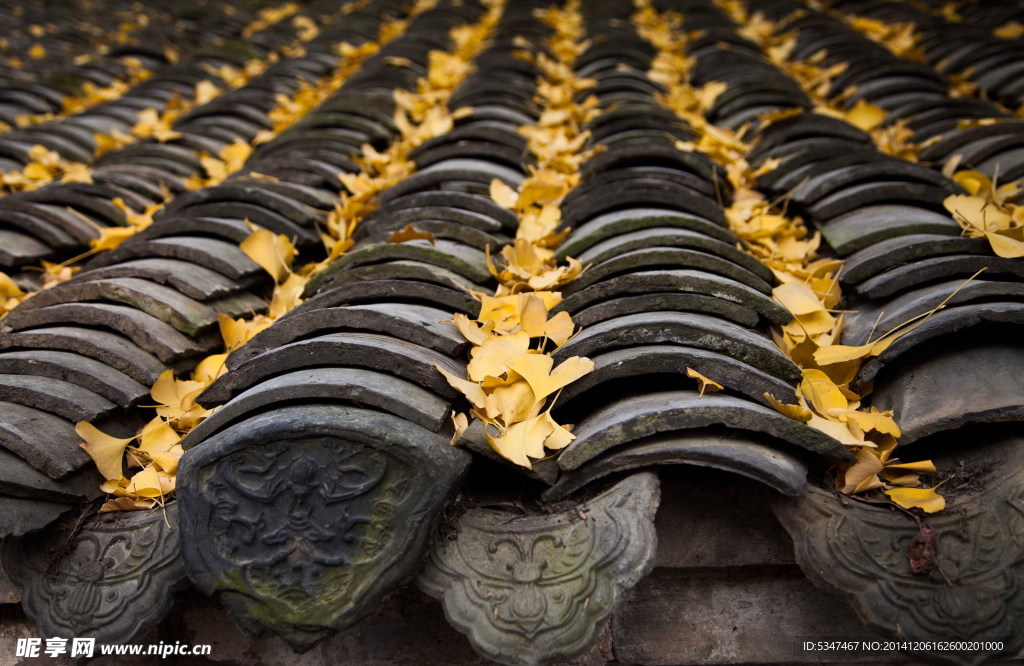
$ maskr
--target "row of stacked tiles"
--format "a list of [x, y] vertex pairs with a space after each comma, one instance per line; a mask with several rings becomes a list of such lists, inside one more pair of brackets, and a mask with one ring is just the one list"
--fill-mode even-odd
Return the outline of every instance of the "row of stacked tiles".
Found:
[[[42, 7], [20, 6], [18, 14], [5, 12], [2, 17], [6, 58], [0, 58], [0, 81], [4, 85], [0, 98], [0, 121], [13, 126], [19, 116], [61, 112], [63, 96], [80, 94], [85, 84], [103, 88], [128, 79], [129, 70], [124, 60], [131, 57], [148, 70], [170, 66], [169, 49], [189, 50], [204, 46], [213, 47], [236, 39], [257, 14], [249, 8], [218, 6], [197, 9], [172, 2], [139, 4], [134, 2], [94, 3], [47, 3]], [[87, 14], [86, 4], [93, 7]]]
[[[173, 94], [190, 99], [196, 84], [207, 79], [224, 88], [227, 84], [209, 73], [211, 66], [243, 67], [246, 51], [264, 56], [297, 39], [297, 17], [336, 19], [316, 38], [305, 44], [305, 56], [283, 59], [247, 83], [189, 111], [173, 123], [173, 130], [181, 135], [163, 142], [151, 137], [106, 153], [96, 161], [91, 183], [54, 183], [30, 192], [9, 195], [0, 200], [0, 266], [5, 270], [38, 264], [43, 260], [64, 260], [82, 253], [104, 227], [126, 226], [125, 212], [113, 203], [119, 197], [129, 209], [139, 214], [168, 196], [184, 193], [186, 177], [202, 172], [201, 154], [218, 155], [224, 146], [236, 141], [248, 143], [261, 131], [273, 128], [267, 114], [275, 107], [278, 95], [291, 95], [303, 82], [311, 83], [330, 73], [336, 61], [332, 48], [343, 40], [357, 43], [377, 37], [372, 31], [373, 17], [358, 18], [340, 13], [335, 2], [323, 2], [301, 14], [292, 16], [250, 36], [243, 49], [200, 50], [130, 90], [117, 100], [95, 106], [62, 120], [0, 135], [0, 146], [9, 145], [9, 155], [27, 162], [27, 150], [37, 142], [72, 160], [91, 164], [97, 133], [130, 132], [141, 109], [163, 108]], [[14, 278], [30, 289], [37, 273], [24, 272]], [[261, 152], [274, 149], [268, 145]]]
[[[938, 391], [912, 406], [903, 395], [903, 364], [886, 376], [881, 370], [908, 352], [923, 356], [939, 354], [948, 343], [940, 337], [957, 331], [965, 349], [990, 347], [990, 359], [1019, 364], [1018, 354], [1001, 342], [1024, 320], [1024, 265], [1018, 260], [993, 256], [985, 238], [964, 238], [942, 204], [948, 195], [966, 193], [938, 170], [954, 154], [971, 156], [963, 164], [992, 174], [1019, 171], [1018, 155], [1002, 139], [980, 138], [977, 131], [1000, 127], [1006, 139], [1024, 140], [1019, 122], [957, 131], [956, 122], [973, 117], [962, 99], [947, 97], [943, 78], [920, 64], [900, 60], [835, 19], [808, 11], [778, 30], [797, 29], [797, 47], [791, 57], [797, 60], [827, 48], [826, 64], [842, 62], [850, 65], [833, 83], [834, 93], [856, 84], [857, 95], [890, 111], [889, 120], [902, 119], [915, 131], [913, 142], [940, 137], [938, 142], [922, 151], [920, 165], [880, 153], [869, 135], [839, 119], [807, 112], [754, 131], [753, 166], [778, 158], [779, 166], [758, 180], [758, 187], [773, 199], [787, 198], [789, 210], [811, 223], [837, 255], [846, 259], [840, 277], [847, 298], [843, 305], [849, 312], [841, 342], [859, 346], [903, 323], [917, 320], [945, 301], [946, 306], [863, 367], [853, 385], [866, 386], [877, 379], [874, 405], [899, 410], [906, 445], [936, 431], [939, 424], [965, 423], [991, 405], [1021, 393], [1017, 384], [992, 382], [971, 395], [975, 403], [952, 421], [943, 417], [941, 403], [949, 379], [925, 384]], [[695, 54], [698, 62], [710, 58], [708, 65], [720, 67], [723, 60], [745, 64], [729, 91], [747, 88], [746, 107], [759, 106], [762, 112], [801, 106], [796, 99], [772, 98], [775, 89], [788, 87], [791, 80], [761, 56], [757, 47], [737, 34], [735, 25], [717, 9], [704, 4], [704, 18], [695, 6], [688, 7], [687, 27], [707, 29], [719, 24], [715, 45]], [[788, 15], [801, 5], [784, 0], [764, 7], [774, 19]], [[991, 104], [976, 101], [986, 117], [1002, 113]], [[1004, 146], [983, 155], [976, 148], [981, 143]], [[980, 270], [985, 270], [962, 288], [961, 284]], [[908, 89], [915, 91], [909, 100], [903, 93]]]
[[[4, 319], [1, 337], [4, 411], [0, 427], [6, 448], [15, 451], [42, 473], [58, 479], [77, 472], [90, 481], [75, 492], [90, 498], [97, 494], [88, 457], [75, 446], [74, 422], [106, 418], [113, 432], [134, 430], [131, 407], [145, 402], [153, 381], [167, 368], [186, 370], [221, 345], [217, 324], [218, 313], [239, 316], [265, 310], [270, 278], [237, 247], [250, 233], [246, 220], [294, 235], [297, 229], [308, 239], [334, 202], [334, 191], [294, 183], [285, 178], [252, 188], [252, 179], [240, 175], [216, 187], [194, 192], [178, 201], [151, 225], [116, 249], [95, 258], [68, 282], [36, 294]], [[361, 129], [370, 124], [382, 135], [395, 132], [391, 126], [373, 125], [383, 113], [365, 102], [377, 97], [354, 79], [308, 118], [309, 122], [351, 137], [347, 153], [339, 154], [334, 170], [343, 171], [358, 148]], [[350, 16], [354, 29], [343, 32], [344, 39], [375, 39], [380, 21], [394, 3], [380, 2]], [[412, 51], [422, 62], [432, 44], [405, 46], [397, 42], [366, 64], [367, 69], [389, 69], [385, 59], [397, 52]], [[40, 497], [46, 480], [27, 471], [11, 497]], [[263, 146], [281, 159], [287, 158], [288, 133]], [[303, 153], [303, 145], [290, 152], [293, 160]], [[16, 530], [33, 529], [32, 524], [17, 524]], [[50, 513], [60, 513], [66, 505], [55, 505]], [[334, 106], [357, 111], [333, 113]], [[258, 154], [250, 162], [261, 164]]]

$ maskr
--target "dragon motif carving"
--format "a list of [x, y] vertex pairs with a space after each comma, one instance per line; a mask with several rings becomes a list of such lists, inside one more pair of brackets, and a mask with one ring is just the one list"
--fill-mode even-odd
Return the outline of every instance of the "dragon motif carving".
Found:
[[472, 509], [460, 519], [458, 536], [450, 542], [436, 544], [417, 583], [427, 593], [442, 600], [449, 622], [468, 637], [476, 649], [490, 659], [511, 665], [561, 662], [586, 651], [593, 644], [604, 621], [609, 617], [621, 592], [635, 585], [651, 569], [657, 544], [653, 521], [659, 498], [657, 476], [644, 472], [628, 478], [579, 507], [579, 511], [509, 520], [508, 514], [484, 509]]
[[[1001, 462], [983, 481], [984, 493], [927, 518], [924, 528], [905, 513], [852, 501], [842, 504], [835, 494], [811, 487], [803, 497], [777, 501], [775, 512], [794, 540], [796, 556], [801, 569], [816, 585], [849, 601], [863, 621], [885, 635], [909, 641], [1003, 641], [1003, 653], [1012, 653], [1024, 646], [1024, 464], [1024, 442], [1015, 437], [997, 448]], [[954, 652], [930, 651], [929, 658], [937, 662], [974, 665], [996, 655], [989, 651]]]
[[[253, 635], [276, 632], [298, 650], [305, 650], [338, 629], [351, 625], [372, 609], [379, 598], [413, 574], [432, 522], [466, 468], [465, 452], [452, 451], [446, 440], [394, 416], [337, 406], [337, 419], [330, 426], [308, 419], [287, 434], [288, 419], [273, 425], [264, 415], [224, 432], [189, 452], [178, 487], [183, 510], [183, 549], [190, 577], [206, 592], [217, 595], [239, 625]], [[343, 430], [348, 426], [355, 429], [316, 437], [302, 436], [313, 428]]]
[[160, 621], [172, 606], [172, 593], [186, 584], [187, 580], [179, 552], [176, 503], [170, 502], [163, 511], [103, 514], [93, 518], [76, 534], [69, 549], [65, 553], [67, 531], [51, 528], [19, 540], [8, 540], [4, 545], [2, 566], [11, 579], [23, 587], [22, 605], [27, 615], [36, 623], [42, 637], [95, 637], [99, 643], [127, 643]]

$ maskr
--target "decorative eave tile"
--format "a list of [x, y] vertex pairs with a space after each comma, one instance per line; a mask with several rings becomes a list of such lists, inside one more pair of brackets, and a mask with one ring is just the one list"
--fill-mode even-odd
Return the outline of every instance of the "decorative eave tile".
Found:
[[99, 515], [88, 519], [76, 534], [66, 551], [68, 531], [53, 527], [18, 540], [6, 540], [3, 549], [3, 569], [14, 582], [22, 586], [22, 607], [44, 637], [95, 637], [98, 643], [129, 643], [162, 620], [173, 604], [173, 592], [186, 586], [188, 582], [180, 555], [176, 502], [169, 502], [164, 510]]
[[249, 634], [257, 636], [272, 632], [282, 637], [295, 651], [303, 651], [374, 610], [383, 596], [414, 575], [435, 518], [457, 486], [469, 464], [469, 453], [450, 446], [447, 439], [394, 415], [332, 404], [304, 404], [268, 410], [230, 426], [186, 452], [179, 473], [178, 495], [182, 510], [182, 549], [189, 575], [201, 590], [219, 598], [234, 619]]
[[1016, 435], [997, 435], [992, 445], [972, 447], [965, 459], [968, 469], [987, 470], [970, 480], [970, 490], [952, 499], [944, 511], [918, 519], [890, 506], [876, 506], [854, 500], [841, 501], [836, 493], [810, 487], [801, 498], [780, 498], [772, 508], [793, 539], [798, 565], [815, 585], [847, 601], [866, 624], [887, 636], [925, 646], [931, 641], [1001, 641], [1003, 650], [921, 651], [933, 663], [978, 664], [997, 655], [1017, 653], [1024, 644], [1024, 439]]
[[456, 538], [433, 546], [428, 563], [417, 581], [422, 591], [442, 601], [449, 623], [467, 636], [476, 650], [486, 657], [509, 666], [528, 666], [563, 662], [589, 650], [622, 594], [645, 576], [653, 566], [657, 540], [653, 521], [659, 501], [659, 483], [655, 474], [639, 472], [568, 512], [510, 519], [507, 513], [475, 508], [460, 517]]

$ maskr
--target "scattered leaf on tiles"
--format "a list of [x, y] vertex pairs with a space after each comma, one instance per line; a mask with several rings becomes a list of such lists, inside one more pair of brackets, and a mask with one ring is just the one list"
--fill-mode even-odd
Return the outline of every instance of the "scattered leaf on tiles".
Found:
[[865, 131], [869, 131], [879, 127], [887, 115], [885, 110], [866, 101], [861, 99], [848, 111], [844, 115], [845, 119], [851, 124], [860, 129]]
[[883, 491], [891, 500], [900, 506], [907, 509], [918, 508], [927, 513], [934, 513], [945, 509], [945, 498], [938, 494], [934, 488], [894, 488]]
[[285, 235], [278, 235], [266, 229], [257, 229], [239, 245], [242, 251], [271, 275], [276, 282], [281, 282], [291, 273], [291, 265], [296, 253], [295, 247]]
[[387, 243], [401, 243], [409, 241], [421, 240], [425, 240], [429, 241], [431, 245], [435, 245], [435, 236], [431, 233], [418, 231], [411, 225], [407, 224], [404, 228], [391, 234], [387, 239]]
[[724, 386], [717, 382], [708, 378], [702, 374], [688, 367], [686, 369], [686, 375], [691, 378], [696, 379], [699, 383], [700, 396], [702, 397], [705, 391], [714, 392], [720, 391], [724, 389]]
[[123, 464], [125, 449], [135, 438], [115, 438], [104, 433], [88, 422], [77, 422], [75, 429], [76, 433], [84, 440], [81, 446], [93, 460], [100, 474], [109, 481], [123, 478]]

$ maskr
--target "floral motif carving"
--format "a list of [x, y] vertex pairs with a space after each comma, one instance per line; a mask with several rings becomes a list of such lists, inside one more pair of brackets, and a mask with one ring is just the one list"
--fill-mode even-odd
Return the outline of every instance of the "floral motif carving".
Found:
[[[840, 503], [835, 494], [811, 487], [803, 497], [777, 502], [775, 512], [794, 540], [796, 556], [801, 569], [816, 585], [849, 601], [863, 621], [885, 635], [912, 641], [984, 640], [1004, 642], [1004, 653], [1012, 653], [1024, 646], [1024, 467], [1019, 464], [1024, 456], [1010, 454], [1010, 446], [1021, 447], [1022, 441], [1011, 441], [1000, 449], [1007, 454], [998, 474], [985, 476], [984, 493], [971, 501], [928, 518], [924, 529], [905, 513], [855, 502]], [[951, 652], [938, 651], [929, 653], [931, 661], [958, 664], [976, 664], [994, 656], [991, 651]], [[920, 549], [924, 542], [932, 554]]]
[[333, 406], [320, 411], [300, 406], [267, 413], [224, 431], [189, 452], [182, 470], [179, 496], [183, 509], [183, 548], [190, 577], [207, 593], [217, 595], [239, 625], [251, 634], [278, 633], [296, 650], [305, 650], [336, 630], [351, 625], [372, 609], [378, 599], [413, 574], [433, 520], [465, 470], [468, 455], [449, 446], [446, 440], [398, 417], [352, 408]]
[[138, 512], [127, 514], [102, 514], [89, 520], [74, 537], [72, 544], [65, 552], [67, 532], [53, 527], [17, 541], [9, 540], [3, 546], [3, 570], [17, 583], [23, 586], [22, 605], [27, 615], [35, 621], [42, 637], [95, 637], [99, 643], [127, 643], [160, 621], [172, 606], [172, 593], [186, 584], [187, 580], [179, 552], [176, 503], [170, 502], [164, 511]]
[[652, 567], [657, 542], [653, 522], [659, 496], [657, 477], [649, 472], [632, 476], [579, 507], [579, 511], [512, 519], [507, 514], [485, 509], [472, 509], [460, 519], [458, 536], [452, 541], [436, 544], [417, 583], [427, 593], [442, 600], [450, 623], [468, 636], [474, 647], [486, 657], [505, 664], [535, 664], [561, 662], [586, 651], [593, 644], [604, 621], [609, 617], [621, 592], [635, 585]]

